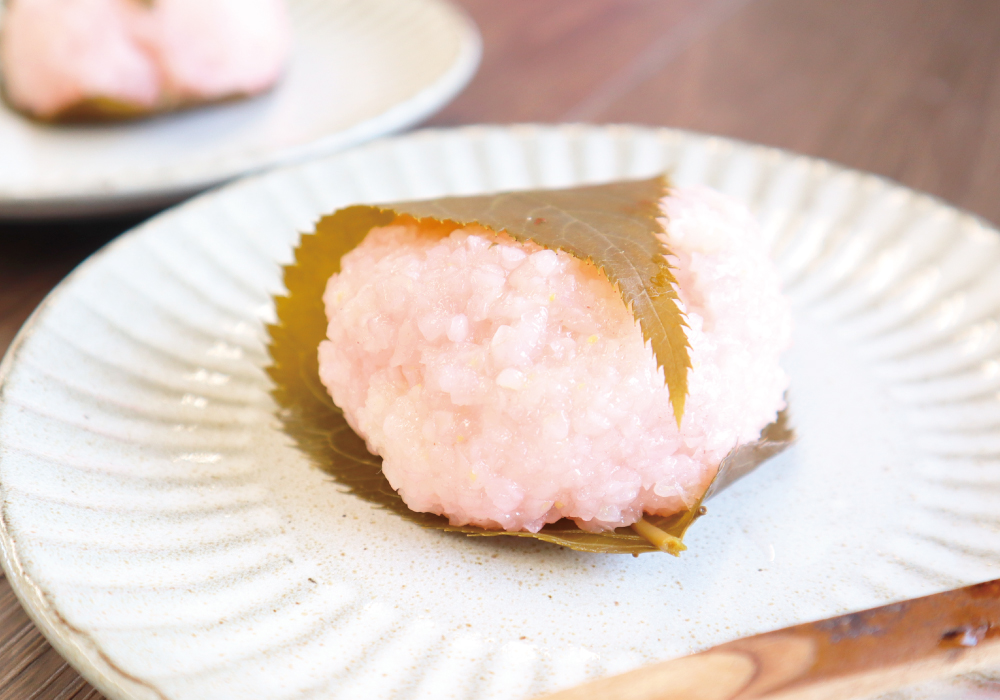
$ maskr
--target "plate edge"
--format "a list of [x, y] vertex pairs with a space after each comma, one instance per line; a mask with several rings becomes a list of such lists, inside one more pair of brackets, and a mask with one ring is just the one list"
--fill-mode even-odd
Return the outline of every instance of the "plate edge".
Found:
[[[28, 615], [52, 645], [83, 676], [111, 700], [163, 700], [166, 696], [149, 684], [134, 678], [117, 668], [101, 651], [97, 644], [87, 633], [68, 624], [45, 593], [30, 579], [20, 562], [15, 544], [8, 531], [3, 484], [0, 480], [0, 563], [16, 596]], [[734, 138], [677, 128], [627, 124], [527, 124], [508, 125], [481, 124], [458, 127], [438, 127], [419, 130], [400, 136], [388, 136], [363, 144], [365, 148], [425, 134], [450, 133], [486, 133], [491, 131], [554, 132], [573, 131], [603, 133], [615, 131], [663, 136], [681, 136], [687, 139], [718, 142], [760, 154], [771, 153], [787, 159], [801, 159], [813, 165], [823, 165], [835, 172], [882, 182], [894, 188], [926, 198], [936, 204], [973, 219], [992, 233], [998, 233], [998, 227], [983, 217], [948, 202], [942, 198], [904, 185], [888, 177], [847, 167], [833, 161]], [[118, 248], [130, 245], [152, 225], [158, 225], [162, 218], [180, 215], [190, 207], [200, 206], [200, 200], [220, 194], [222, 186], [155, 216], [130, 230], [95, 252], [55, 286], [32, 313], [16, 335], [0, 363], [0, 421], [4, 410], [3, 396], [6, 380], [23, 345], [29, 340], [42, 316], [74, 280]], [[303, 164], [292, 163], [264, 173], [253, 174], [223, 187], [249, 187], [265, 178], [278, 176]], [[315, 158], [316, 162], [338, 156], [338, 152]]]
[[151, 211], [174, 204], [205, 191], [241, 178], [296, 164], [314, 158], [323, 158], [378, 138], [391, 137], [426, 119], [444, 107], [462, 91], [475, 75], [482, 58], [483, 44], [477, 25], [463, 8], [443, 0], [426, 0], [452, 16], [459, 28], [459, 45], [455, 60], [436, 80], [408, 98], [382, 112], [351, 127], [300, 145], [283, 149], [271, 157], [248, 168], [214, 177], [192, 180], [172, 187], [123, 191], [107, 196], [98, 193], [48, 197], [4, 198], [0, 191], [0, 222], [37, 221], [103, 216]]

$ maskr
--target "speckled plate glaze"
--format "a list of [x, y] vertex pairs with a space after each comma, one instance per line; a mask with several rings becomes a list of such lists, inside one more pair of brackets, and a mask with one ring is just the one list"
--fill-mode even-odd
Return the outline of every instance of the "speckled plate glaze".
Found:
[[273, 91], [255, 98], [199, 108], [129, 123], [54, 126], [35, 123], [0, 103], [0, 218], [32, 218], [101, 215], [163, 206], [238, 175], [278, 164], [326, 154], [415, 124], [435, 112], [461, 90], [474, 73], [480, 58], [480, 37], [471, 20], [445, 0], [288, 0], [295, 40], [289, 69]]
[[[780, 151], [672, 130], [569, 126], [484, 128], [420, 132], [243, 181], [161, 214], [93, 257], [54, 291], [21, 332], [0, 368], [0, 535], [5, 569], [20, 598], [51, 642], [110, 698], [496, 698], [522, 698], [753, 633], [1000, 576], [1000, 331], [1000, 236], [969, 215], [882, 179]], [[682, 557], [583, 554], [517, 538], [477, 539], [421, 529], [343, 493], [292, 446], [278, 427], [268, 389], [263, 327], [297, 236], [322, 214], [347, 204], [649, 176], [666, 168], [679, 184], [706, 183], [745, 201], [759, 217], [797, 313], [795, 345], [786, 357], [799, 444], [711, 502]], [[986, 674], [906, 692], [897, 698], [996, 696], [999, 677]]]

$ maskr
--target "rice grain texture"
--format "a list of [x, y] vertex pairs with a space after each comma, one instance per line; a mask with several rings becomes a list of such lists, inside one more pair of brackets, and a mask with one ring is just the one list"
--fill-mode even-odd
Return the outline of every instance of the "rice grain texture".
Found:
[[565, 516], [593, 533], [631, 524], [647, 513], [666, 515], [691, 507], [708, 486], [724, 456], [739, 443], [752, 442], [782, 407], [788, 380], [778, 361], [790, 341], [790, 313], [752, 217], [742, 206], [707, 188], [676, 189], [661, 203], [688, 329], [692, 363], [685, 415], [678, 430], [662, 375], [631, 314], [602, 272], [576, 258], [470, 225], [443, 238], [410, 225], [373, 228], [363, 243], [342, 259], [342, 272], [330, 279], [324, 297], [329, 326], [319, 349], [320, 377], [351, 425], [383, 459], [384, 475], [412, 510], [446, 515], [452, 524], [532, 532]]

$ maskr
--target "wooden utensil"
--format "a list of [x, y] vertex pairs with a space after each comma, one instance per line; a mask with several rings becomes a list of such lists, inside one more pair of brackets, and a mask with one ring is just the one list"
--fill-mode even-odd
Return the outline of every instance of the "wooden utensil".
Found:
[[545, 696], [543, 700], [846, 700], [900, 688], [920, 681], [954, 675], [1000, 663], [1000, 579], [976, 585], [732, 641], [697, 654], [655, 664]]

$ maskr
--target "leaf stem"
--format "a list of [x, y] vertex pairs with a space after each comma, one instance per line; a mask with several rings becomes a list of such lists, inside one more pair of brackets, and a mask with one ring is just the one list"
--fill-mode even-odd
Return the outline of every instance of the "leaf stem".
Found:
[[644, 519], [642, 519], [630, 526], [635, 532], [659, 550], [678, 557], [680, 553], [687, 549], [680, 538], [676, 537], [650, 523]]

